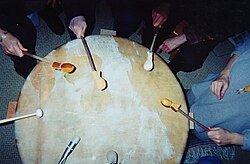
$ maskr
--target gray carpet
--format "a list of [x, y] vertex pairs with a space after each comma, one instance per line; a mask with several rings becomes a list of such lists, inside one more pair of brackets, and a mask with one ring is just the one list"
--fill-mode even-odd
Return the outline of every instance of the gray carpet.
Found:
[[[23, 79], [14, 72], [13, 64], [8, 56], [4, 55], [1, 50], [0, 55], [0, 65], [1, 69], [0, 74], [0, 115], [0, 119], [4, 119], [6, 116], [8, 104], [10, 101], [17, 100], [20, 92], [24, 83], [24, 79]], [[190, 88], [192, 84], [201, 80], [205, 77], [210, 73], [218, 72], [225, 64], [229, 56], [230, 51], [232, 50], [232, 46], [229, 42], [225, 42], [214, 50], [210, 54], [203, 67], [195, 72], [187, 73], [181, 72], [177, 74], [182, 84], [186, 89]], [[21, 163], [21, 161], [15, 141], [14, 127], [14, 123], [10, 123], [6, 125], [0, 125], [0, 164], [10, 164]], [[51, 32], [44, 22], [41, 20], [40, 24], [37, 28], [38, 34], [37, 46], [36, 48], [38, 56], [44, 56], [50, 52], [57, 47], [71, 40], [70, 39], [66, 31], [62, 36], [58, 36]], [[99, 34], [100, 28], [107, 29], [112, 29], [112, 18], [110, 10], [107, 7], [104, 2], [97, 8], [97, 23], [93, 34]], [[135, 34], [129, 39], [140, 42], [140, 37]], [[167, 60], [168, 54], [161, 54], [163, 58]], [[221, 57], [215, 57], [217, 56], [223, 56]], [[61, 17], [63, 18], [63, 14]]]

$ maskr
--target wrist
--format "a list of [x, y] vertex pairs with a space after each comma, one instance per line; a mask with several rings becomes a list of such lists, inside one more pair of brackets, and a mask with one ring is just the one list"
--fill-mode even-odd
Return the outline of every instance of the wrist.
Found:
[[243, 135], [238, 133], [231, 132], [230, 135], [229, 139], [230, 143], [230, 144], [235, 145], [237, 145], [242, 146], [243, 144]]
[[3, 30], [0, 30], [0, 43], [5, 39], [7, 34], [8, 34], [8, 32]]
[[186, 34], [181, 34], [175, 37], [176, 41], [176, 42], [178, 45], [179, 46], [186, 42], [187, 40], [187, 39], [185, 35]]
[[223, 69], [225, 70], [221, 71], [220, 76], [227, 77], [228, 79], [229, 75], [229, 70], [227, 69]]

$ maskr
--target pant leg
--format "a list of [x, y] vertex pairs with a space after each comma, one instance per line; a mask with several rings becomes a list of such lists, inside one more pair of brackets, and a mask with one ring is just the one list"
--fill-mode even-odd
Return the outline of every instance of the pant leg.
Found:
[[128, 38], [129, 37], [138, 29], [140, 25], [142, 20], [141, 11], [140, 7], [132, 1], [128, 2], [129, 1], [124, 1], [110, 0], [109, 2], [111, 7], [112, 13], [114, 20], [113, 28], [116, 32], [116, 35], [120, 37]]
[[38, 14], [45, 22], [52, 32], [53, 32], [57, 35], [62, 35], [65, 31], [64, 23], [62, 21], [59, 16], [59, 15], [63, 10], [61, 5], [57, 4], [53, 7], [50, 5], [45, 4], [38, 12]]
[[180, 71], [189, 72], [194, 71], [202, 67], [203, 64], [210, 52], [215, 46], [216, 44], [216, 42], [210, 41], [206, 42], [203, 42], [192, 45], [190, 45], [186, 43], [180, 47], [180, 49], [177, 55], [172, 59], [168, 65], [174, 74], [178, 73]]
[[[27, 51], [33, 54], [37, 54], [35, 53], [36, 39], [36, 30], [34, 26], [31, 21], [26, 17], [24, 17], [22, 21], [17, 22], [17, 24], [11, 26], [7, 26], [7, 31], [8, 31], [18, 38], [23, 46], [29, 50]], [[14, 66], [15, 70], [18, 74], [24, 78], [28, 78], [27, 77], [35, 66], [36, 66], [37, 62], [36, 60], [27, 56], [23, 56], [22, 58], [14, 56], [11, 56], [11, 60], [14, 62]]]

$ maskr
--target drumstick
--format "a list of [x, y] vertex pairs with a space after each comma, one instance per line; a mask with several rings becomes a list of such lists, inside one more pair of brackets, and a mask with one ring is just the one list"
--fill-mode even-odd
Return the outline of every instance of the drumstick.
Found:
[[83, 44], [88, 57], [89, 62], [92, 70], [92, 74], [94, 78], [96, 86], [98, 89], [102, 90], [106, 89], [107, 85], [107, 84], [105, 79], [101, 77], [101, 72], [97, 72], [92, 56], [86, 41], [84, 37], [81, 38]]
[[174, 111], [177, 112], [177, 111], [193, 122], [195, 123], [202, 128], [207, 131], [210, 131], [210, 129], [196, 120], [191, 117], [183, 111], [180, 109], [181, 105], [173, 103], [173, 102], [166, 98], [164, 99], [162, 99], [161, 102], [162, 105], [168, 108], [170, 108]]
[[118, 160], [118, 156], [117, 152], [116, 152], [112, 150], [110, 151], [108, 151], [106, 155], [106, 157], [109, 162], [109, 164], [117, 164]]
[[68, 73], [73, 73], [76, 69], [76, 68], [73, 64], [69, 63], [63, 63], [63, 64], [56, 62], [52, 62], [45, 58], [40, 57], [36, 55], [28, 53], [29, 52], [22, 52], [26, 55], [33, 58], [46, 63], [51, 64], [53, 68], [57, 70], [61, 70]]
[[156, 37], [157, 37], [159, 28], [156, 28], [152, 43], [149, 51], [147, 52], [148, 54], [146, 62], [144, 64], [144, 69], [148, 71], [151, 71], [152, 70], [154, 65], [153, 62], [153, 53], [154, 55], [153, 48], [155, 43]]
[[43, 116], [43, 111], [41, 109], [37, 109], [36, 112], [37, 113], [27, 114], [28, 115], [19, 116], [15, 117], [2, 120], [0, 120], [0, 124], [13, 121], [22, 119], [36, 116], [40, 118]]
[[24, 54], [35, 59], [45, 62], [49, 64], [53, 63], [48, 60], [44, 58], [40, 57], [36, 55], [31, 54], [27, 52], [23, 52], [23, 54]]

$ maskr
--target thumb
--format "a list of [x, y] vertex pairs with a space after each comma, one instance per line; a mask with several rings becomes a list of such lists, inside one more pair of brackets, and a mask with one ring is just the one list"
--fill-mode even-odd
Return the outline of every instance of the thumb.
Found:
[[28, 51], [28, 49], [23, 47], [21, 43], [19, 42], [17, 43], [19, 50], [20, 48], [20, 53], [19, 51], [18, 56], [23, 57], [25, 55], [21, 52], [24, 51], [26, 51], [24, 52]]

